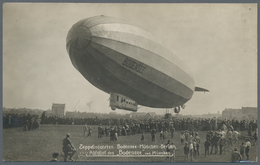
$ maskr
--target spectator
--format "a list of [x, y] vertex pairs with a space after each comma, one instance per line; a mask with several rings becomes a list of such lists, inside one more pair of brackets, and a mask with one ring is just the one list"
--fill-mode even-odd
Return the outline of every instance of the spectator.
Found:
[[197, 151], [197, 143], [195, 139], [193, 142], [193, 156], [196, 157]]
[[210, 139], [206, 139], [205, 144], [204, 142], [205, 152], [205, 158], [207, 153], [209, 157], [209, 148], [211, 144], [209, 140]]
[[[141, 141], [143, 144], [144, 140], [144, 131], [141, 136]], [[153, 142], [153, 138], [152, 136], [152, 140]]]
[[199, 155], [200, 151], [199, 153], [200, 143], [200, 136], [199, 138], [198, 133], [195, 133], [196, 149], [198, 150], [196, 150], [197, 152], [198, 157]]
[[212, 146], [211, 144], [211, 150], [210, 154], [212, 154], [214, 146], [215, 148], [215, 154], [217, 154], [218, 150], [218, 143], [219, 139], [216, 132], [215, 133], [211, 141]]
[[88, 132], [89, 132], [87, 136], [87, 137], [90, 136], [91, 137], [92, 128], [90, 124], [88, 130]]
[[227, 137], [231, 146], [232, 146], [232, 131], [230, 129], [227, 134]]
[[240, 154], [242, 157], [243, 159], [244, 157], [245, 150], [245, 146], [244, 142], [242, 142], [240, 148]]
[[98, 128], [98, 138], [101, 138], [102, 136], [102, 128], [101, 123]]
[[194, 149], [193, 144], [191, 140], [189, 143], [189, 148], [190, 160], [193, 161], [193, 147]]
[[249, 159], [249, 153], [251, 145], [251, 143], [249, 139], [247, 139], [245, 145], [245, 154], [247, 158], [248, 161]]
[[236, 162], [241, 161], [242, 158], [240, 154], [237, 149], [238, 148], [234, 148], [234, 152], [232, 154], [231, 158], [231, 162]]
[[84, 133], [83, 136], [85, 137], [87, 133], [88, 129], [87, 124], [86, 122], [83, 128]]
[[224, 145], [225, 140], [222, 134], [220, 134], [220, 137], [218, 142], [220, 151], [220, 155], [222, 155], [222, 151], [224, 151], [222, 149]]
[[185, 141], [187, 142], [188, 141], [190, 136], [189, 137], [189, 132], [186, 130], [184, 134], [185, 134]]
[[163, 131], [160, 131], [160, 140], [164, 140], [163, 137]]
[[175, 129], [172, 125], [171, 128], [171, 138], [173, 138], [173, 135], [175, 131]]
[[170, 140], [167, 140], [169, 141], [165, 144], [167, 155], [167, 156], [165, 160], [169, 160], [170, 148]]
[[183, 145], [185, 137], [184, 133], [182, 131], [180, 136], [181, 140], [181, 144]]
[[170, 155], [171, 153], [170, 161], [175, 161], [175, 152], [177, 149], [175, 145], [174, 146], [174, 142], [172, 142], [170, 148]]
[[119, 141], [117, 132], [115, 132], [115, 139], [113, 140], [118, 141]]
[[238, 136], [241, 135], [240, 132], [236, 131], [233, 131], [232, 135], [234, 140], [237, 141], [238, 141]]
[[189, 151], [188, 142], [185, 142], [184, 150], [185, 160], [188, 160], [189, 158]]
[[152, 139], [152, 141], [155, 141], [155, 137], [156, 131], [155, 129], [152, 129], [151, 133]]

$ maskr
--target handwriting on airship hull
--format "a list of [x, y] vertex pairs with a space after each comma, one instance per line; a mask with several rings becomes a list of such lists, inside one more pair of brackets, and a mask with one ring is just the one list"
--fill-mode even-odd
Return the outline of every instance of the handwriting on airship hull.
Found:
[[124, 95], [134, 100], [141, 105], [158, 108], [171, 108], [177, 106], [182, 105], [191, 99], [195, 89], [194, 81], [189, 70], [180, 59], [176, 56], [168, 49], [157, 41], [150, 33], [142, 29], [127, 23], [119, 19], [102, 16], [98, 16], [82, 20], [75, 24], [70, 30], [67, 37], [67, 50], [74, 66], [89, 82], [101, 90], [107, 93], [116, 93]]

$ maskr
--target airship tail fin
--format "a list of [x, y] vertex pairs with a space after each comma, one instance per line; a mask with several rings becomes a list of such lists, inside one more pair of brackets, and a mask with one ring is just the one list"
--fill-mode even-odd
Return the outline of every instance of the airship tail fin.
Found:
[[209, 90], [203, 88], [197, 87], [195, 87], [195, 91], [199, 92], [203, 91], [201, 92], [209, 92]]

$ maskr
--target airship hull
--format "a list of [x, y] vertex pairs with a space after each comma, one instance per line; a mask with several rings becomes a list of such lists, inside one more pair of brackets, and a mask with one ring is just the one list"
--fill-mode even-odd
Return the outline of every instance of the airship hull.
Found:
[[195, 85], [188, 69], [180, 60], [165, 47], [154, 39], [152, 35], [140, 28], [110, 17], [101, 17], [103, 16], [82, 20], [75, 24], [71, 29], [67, 37], [67, 49], [74, 67], [92, 84], [101, 90], [107, 93], [118, 93], [126, 96], [134, 100], [139, 104], [145, 106], [157, 108], [170, 108], [181, 105], [190, 100], [194, 92]]

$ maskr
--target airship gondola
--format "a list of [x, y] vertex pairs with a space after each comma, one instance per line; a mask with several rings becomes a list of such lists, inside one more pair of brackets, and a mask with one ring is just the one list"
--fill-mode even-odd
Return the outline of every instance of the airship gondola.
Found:
[[81, 20], [72, 26], [67, 35], [66, 44], [67, 51], [74, 67], [94, 86], [110, 95], [110, 105], [113, 110], [117, 108], [127, 110], [136, 111], [138, 105], [156, 108], [171, 108], [183, 106], [188, 101], [192, 98], [195, 89], [199, 89], [199, 91], [208, 91], [205, 89], [196, 87], [191, 73], [188, 67], [174, 54], [165, 46], [160, 42], [150, 33], [145, 30], [120, 19], [106, 16], [97, 16]]

